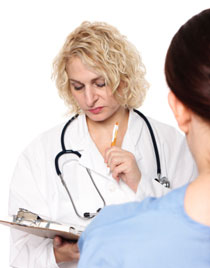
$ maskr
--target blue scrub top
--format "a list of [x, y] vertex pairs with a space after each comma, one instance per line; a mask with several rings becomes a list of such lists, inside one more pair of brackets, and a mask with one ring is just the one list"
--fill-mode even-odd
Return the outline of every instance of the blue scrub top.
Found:
[[187, 185], [173, 191], [161, 198], [148, 198], [141, 202], [135, 202], [119, 205], [105, 207], [86, 229], [79, 240], [79, 246], [81, 254], [78, 268], [103, 268], [107, 267], [132, 268], [152, 268], [156, 267], [167, 268], [210, 268], [210, 227], [198, 223], [193, 220], [186, 214], [183, 206], [185, 193]]

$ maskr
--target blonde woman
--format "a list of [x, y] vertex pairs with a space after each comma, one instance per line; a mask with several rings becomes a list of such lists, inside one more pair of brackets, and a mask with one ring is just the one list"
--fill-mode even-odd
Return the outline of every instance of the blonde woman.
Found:
[[[148, 118], [154, 135], [158, 152], [157, 157], [150, 131], [145, 121], [133, 109], [141, 106], [145, 97], [148, 85], [145, 79], [145, 69], [137, 50], [117, 29], [105, 23], [98, 22], [94, 23], [84, 22], [67, 37], [66, 41], [54, 62], [54, 76], [59, 93], [67, 105], [70, 113], [79, 114], [66, 125], [61, 125], [41, 135], [26, 148], [18, 162], [11, 185], [9, 214], [14, 215], [20, 207], [24, 208], [53, 220], [68, 224], [72, 223], [80, 225], [84, 229], [98, 211], [106, 205], [124, 203], [129, 201], [140, 200], [147, 196], [162, 196], [167, 192], [193, 179], [196, 175], [196, 169], [190, 153], [187, 148], [185, 140], [175, 129]], [[52, 240], [37, 237], [16, 231], [12, 231], [11, 240], [11, 267], [76, 267], [79, 256], [77, 244], [68, 242], [59, 237]], [[63, 178], [67, 187], [63, 187], [59, 177]], [[162, 167], [157, 169], [158, 157]], [[118, 128], [117, 132], [112, 133], [114, 128]]]

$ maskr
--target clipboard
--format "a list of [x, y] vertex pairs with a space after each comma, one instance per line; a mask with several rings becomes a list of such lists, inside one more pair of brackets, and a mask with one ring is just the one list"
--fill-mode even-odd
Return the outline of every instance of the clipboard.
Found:
[[55, 236], [59, 236], [67, 240], [73, 241], [77, 241], [79, 238], [84, 229], [84, 227], [75, 225], [67, 225], [61, 224], [57, 222], [45, 220], [38, 215], [25, 209], [20, 208], [17, 214], [10, 218], [6, 220], [0, 220], [0, 224], [31, 234], [42, 237], [47, 238], [51, 238], [52, 240]]

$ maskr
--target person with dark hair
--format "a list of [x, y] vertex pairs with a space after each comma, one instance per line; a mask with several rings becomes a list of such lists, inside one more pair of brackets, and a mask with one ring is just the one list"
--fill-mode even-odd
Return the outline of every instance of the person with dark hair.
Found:
[[174, 268], [180, 267], [201, 268], [210, 267], [210, 8], [194, 16], [181, 27], [173, 38], [168, 50], [165, 63], [165, 76], [170, 89], [168, 98], [170, 106], [175, 116], [180, 129], [186, 134], [187, 141], [198, 167], [199, 175], [194, 181], [171, 192], [160, 198], [148, 198], [141, 202], [133, 202], [122, 205], [105, 207], [83, 233], [79, 241], [80, 256], [79, 268], [109, 267], [132, 268], [140, 267], [147, 268], [161, 267]]
[[[42, 218], [74, 226], [82, 232], [97, 214], [105, 205], [120, 204], [131, 201], [139, 201], [149, 196], [159, 197], [193, 180], [197, 175], [197, 168], [187, 145], [185, 137], [172, 127], [168, 126], [150, 118], [145, 121], [145, 117], [138, 110], [143, 103], [149, 85], [145, 78], [146, 70], [138, 51], [132, 43], [114, 27], [104, 22], [89, 22], [85, 21], [70, 33], [53, 63], [53, 74], [59, 94], [65, 102], [71, 115], [67, 122], [59, 125], [41, 134], [30, 143], [19, 157], [10, 186], [9, 209], [9, 216], [16, 215], [20, 207], [37, 214]], [[57, 236], [53, 240], [28, 234], [19, 230], [11, 229], [11, 236], [10, 267], [19, 268], [76, 268], [80, 254], [77, 244]], [[153, 132], [152, 136], [147, 125], [148, 121]], [[151, 139], [155, 137], [156, 143]]]

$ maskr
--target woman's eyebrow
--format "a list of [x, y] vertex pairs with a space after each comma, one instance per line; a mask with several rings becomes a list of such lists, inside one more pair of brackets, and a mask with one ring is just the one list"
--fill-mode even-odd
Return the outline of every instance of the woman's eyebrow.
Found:
[[94, 82], [100, 79], [105, 79], [101, 76], [99, 76], [91, 80], [91, 82]]
[[[97, 77], [92, 79], [91, 82], [93, 83], [98, 80], [100, 79], [104, 79], [104, 77], [103, 76], [99, 76]], [[75, 79], [70, 78], [68, 79], [72, 82], [83, 84], [83, 83]]]
[[74, 79], [70, 79], [72, 78], [68, 79], [72, 82], [79, 83], [80, 84], [84, 84], [82, 83], [81, 82]]

